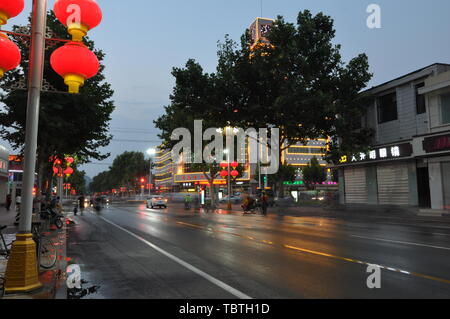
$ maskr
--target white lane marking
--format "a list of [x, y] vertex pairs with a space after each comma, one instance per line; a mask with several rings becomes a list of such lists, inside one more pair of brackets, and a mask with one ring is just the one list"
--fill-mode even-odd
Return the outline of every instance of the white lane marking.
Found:
[[436, 246], [423, 244], [417, 243], [400, 241], [377, 238], [374, 238], [362, 236], [351, 235], [351, 237], [359, 238], [364, 239], [380, 241], [387, 242], [403, 244], [410, 245], [426, 247], [431, 248], [447, 250], [450, 250], [450, 248], [448, 247]]
[[171, 254], [168, 252], [150, 242], [128, 230], [108, 220], [103, 217], [99, 217], [104, 221], [118, 228], [134, 237], [167, 257], [184, 267], [193, 272], [199, 275], [215, 285], [223, 289], [236, 297], [240, 299], [252, 299], [251, 297], [245, 294], [223, 282], [215, 278], [192, 265]]

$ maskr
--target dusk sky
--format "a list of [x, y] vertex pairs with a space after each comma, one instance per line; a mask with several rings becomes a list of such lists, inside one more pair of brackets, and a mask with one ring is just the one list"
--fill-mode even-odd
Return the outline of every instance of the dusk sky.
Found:
[[[157, 132], [152, 121], [164, 112], [163, 106], [167, 104], [174, 82], [170, 73], [173, 66], [182, 66], [190, 58], [194, 58], [209, 72], [215, 72], [217, 41], [223, 39], [226, 33], [237, 41], [256, 16], [261, 16], [261, 0], [255, 0], [194, 0], [190, 1], [174, 0], [157, 1], [149, 0], [99, 0], [104, 16], [102, 24], [88, 34], [106, 54], [106, 76], [115, 91], [116, 109], [110, 126], [114, 139], [104, 152], [111, 152], [111, 157], [101, 163], [95, 162], [83, 167], [89, 177], [93, 177], [100, 172], [106, 170], [116, 156], [125, 151], [143, 151], [158, 144]], [[337, 32], [335, 42], [342, 45], [342, 53], [346, 61], [363, 52], [369, 56], [370, 70], [375, 75], [369, 86], [376, 85], [437, 62], [450, 63], [449, 19], [450, 1], [446, 0], [421, 1], [417, 0], [380, 0], [376, 1], [352, 0], [337, 1], [333, 0], [264, 0], [263, 17], [273, 18], [281, 14], [288, 22], [295, 22], [299, 11], [309, 8], [314, 14], [322, 11], [334, 19]], [[382, 29], [370, 29], [366, 26], [367, 6], [373, 3], [380, 5], [382, 12]], [[27, 6], [19, 18], [13, 19], [11, 23], [24, 24], [31, 7], [31, 0], [26, 0]], [[53, 8], [53, 1], [49, 1], [49, 8]]]

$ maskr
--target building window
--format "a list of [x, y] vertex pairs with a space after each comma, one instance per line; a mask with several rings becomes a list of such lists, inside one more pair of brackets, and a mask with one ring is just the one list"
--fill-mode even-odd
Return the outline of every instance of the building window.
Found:
[[441, 96], [441, 112], [442, 124], [450, 124], [450, 94], [446, 94]]
[[426, 106], [425, 99], [425, 95], [420, 95], [418, 91], [419, 91], [420, 88], [424, 87], [424, 83], [421, 83], [415, 86], [416, 98], [416, 106], [417, 114], [422, 114], [426, 113]]
[[398, 118], [396, 93], [394, 92], [395, 93], [388, 94], [379, 98], [378, 101], [378, 118], [379, 124], [391, 121], [397, 120]]

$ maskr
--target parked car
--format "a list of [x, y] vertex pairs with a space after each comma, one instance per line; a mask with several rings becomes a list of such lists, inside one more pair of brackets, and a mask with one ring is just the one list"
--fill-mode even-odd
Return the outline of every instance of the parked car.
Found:
[[[239, 196], [233, 195], [235, 196], [231, 196], [230, 201], [234, 204], [238, 204], [242, 202], [242, 198]], [[225, 196], [218, 202], [223, 203], [228, 203], [228, 196]]]
[[167, 208], [167, 206], [168, 200], [161, 196], [151, 196], [153, 197], [149, 197], [146, 202], [146, 207], [149, 208], [159, 207], [160, 208]]

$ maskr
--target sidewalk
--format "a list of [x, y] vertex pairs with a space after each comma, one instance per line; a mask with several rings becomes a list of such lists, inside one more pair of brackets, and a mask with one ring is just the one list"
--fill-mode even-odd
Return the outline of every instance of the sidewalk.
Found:
[[[53, 230], [45, 234], [47, 236], [55, 243], [55, 250], [58, 254], [58, 258], [55, 267], [49, 270], [45, 270], [41, 269], [39, 275], [39, 279], [43, 286], [42, 288], [35, 292], [28, 294], [17, 294], [5, 295], [3, 299], [66, 299], [65, 278], [65, 272], [67, 265], [66, 249], [67, 237], [67, 226], [66, 222], [62, 230]], [[15, 212], [10, 211], [8, 212], [4, 207], [0, 207], [0, 225], [6, 225], [9, 227], [2, 231], [8, 243], [13, 241], [18, 230], [16, 226], [14, 226]], [[0, 258], [0, 275], [3, 276], [6, 270], [7, 260]]]

